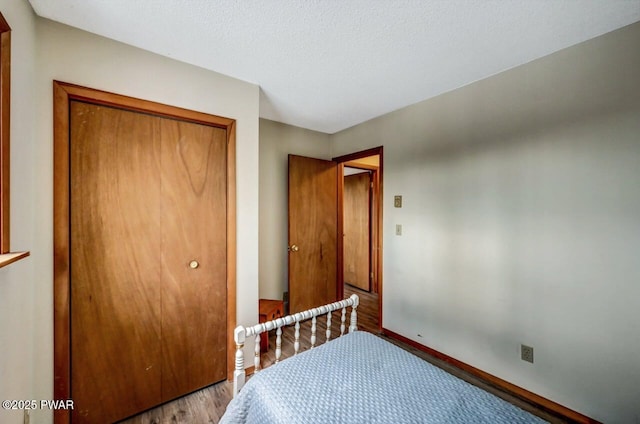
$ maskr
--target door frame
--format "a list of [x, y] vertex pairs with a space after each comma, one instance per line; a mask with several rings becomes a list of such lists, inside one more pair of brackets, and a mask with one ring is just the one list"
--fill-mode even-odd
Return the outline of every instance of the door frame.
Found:
[[[76, 100], [101, 105], [221, 128], [226, 130], [227, 138], [227, 167], [226, 171], [227, 219], [227, 276], [226, 280], [227, 300], [227, 378], [231, 380], [233, 371], [235, 346], [233, 339], [233, 330], [236, 324], [236, 161], [235, 120], [167, 105], [57, 81], [53, 81], [54, 109], [54, 171], [53, 194], [54, 244], [53, 248], [54, 270], [54, 399], [71, 399], [70, 290], [70, 189], [69, 185], [70, 169], [70, 139], [69, 108], [71, 100]], [[68, 410], [57, 409], [54, 413], [54, 423], [69, 423], [71, 416]]]
[[371, 241], [374, 245], [376, 251], [372, 256], [372, 268], [375, 274], [374, 278], [377, 284], [378, 294], [378, 331], [382, 333], [382, 298], [383, 294], [382, 261], [383, 242], [382, 237], [383, 207], [383, 146], [379, 146], [373, 148], [345, 155], [332, 158], [332, 160], [338, 163], [338, 233], [337, 246], [338, 250], [337, 261], [337, 298], [341, 300], [344, 296], [344, 243], [342, 235], [344, 232], [344, 219], [343, 215], [344, 201], [344, 167], [346, 163], [352, 161], [370, 156], [378, 155], [379, 159], [379, 165], [377, 170], [362, 165], [358, 166], [363, 169], [369, 169], [373, 171], [374, 175], [372, 176], [373, 182], [372, 199], [375, 203], [375, 209], [376, 217], [372, 219], [372, 232]]

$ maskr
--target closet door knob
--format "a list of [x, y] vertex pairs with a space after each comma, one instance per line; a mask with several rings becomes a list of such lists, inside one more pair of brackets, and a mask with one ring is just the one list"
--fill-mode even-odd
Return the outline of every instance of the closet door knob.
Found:
[[192, 269], [195, 269], [199, 267], [199, 262], [197, 260], [193, 260], [189, 263], [189, 267]]

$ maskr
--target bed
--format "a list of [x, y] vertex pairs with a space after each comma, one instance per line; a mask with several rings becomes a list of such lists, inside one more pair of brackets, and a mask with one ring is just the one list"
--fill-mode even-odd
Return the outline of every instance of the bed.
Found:
[[[272, 424], [283, 423], [485, 423], [544, 423], [545, 421], [436, 367], [404, 350], [370, 333], [357, 330], [357, 295], [349, 299], [248, 328], [238, 327], [235, 332], [237, 346], [234, 396], [220, 422], [225, 424], [246, 423]], [[330, 318], [325, 343], [281, 361], [277, 350], [276, 364], [256, 373], [244, 384], [243, 344], [247, 337], [257, 336], [266, 330], [277, 329], [276, 349], [280, 349], [282, 326], [295, 325], [294, 343], [299, 342], [300, 322], [310, 318], [312, 322], [312, 332], [315, 337], [317, 316], [331, 317], [332, 311], [342, 309], [340, 335], [331, 341]], [[349, 332], [345, 333], [345, 309], [352, 307]], [[257, 369], [259, 369], [259, 343], [257, 343]]]

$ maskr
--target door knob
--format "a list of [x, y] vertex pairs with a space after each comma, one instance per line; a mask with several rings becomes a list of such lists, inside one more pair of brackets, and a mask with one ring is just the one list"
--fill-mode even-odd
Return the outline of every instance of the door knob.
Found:
[[298, 246], [294, 244], [295, 245], [291, 245], [289, 249], [290, 251], [295, 252], [299, 251], [299, 247]]
[[193, 260], [189, 263], [189, 267], [192, 269], [195, 269], [199, 267], [199, 262], [197, 260]]

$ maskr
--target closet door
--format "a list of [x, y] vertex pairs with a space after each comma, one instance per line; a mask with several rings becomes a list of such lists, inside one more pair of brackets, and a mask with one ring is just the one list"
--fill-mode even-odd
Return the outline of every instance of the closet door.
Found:
[[226, 378], [226, 164], [226, 130], [182, 121], [163, 119], [161, 125], [161, 168], [162, 274], [162, 400], [166, 401]]
[[103, 423], [116, 421], [160, 403], [161, 398], [161, 294], [162, 270], [159, 264], [161, 244], [161, 227], [160, 144], [158, 118], [113, 108], [73, 101], [70, 108], [71, 250], [71, 394], [77, 408], [73, 412], [73, 422]]
[[101, 423], [117, 421], [225, 378], [226, 360], [226, 131], [216, 127], [72, 100], [70, 107], [71, 269], [71, 396], [74, 400], [73, 422]]
[[371, 175], [369, 171], [344, 177], [344, 201], [343, 205], [344, 227], [344, 282], [366, 291], [370, 291], [371, 273], [370, 257], [371, 205]]

